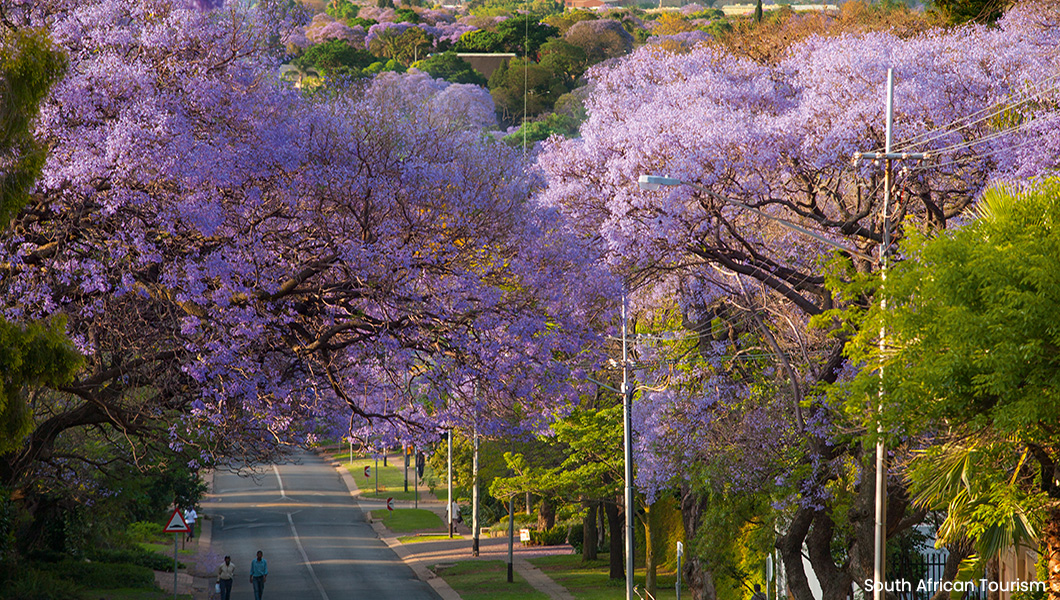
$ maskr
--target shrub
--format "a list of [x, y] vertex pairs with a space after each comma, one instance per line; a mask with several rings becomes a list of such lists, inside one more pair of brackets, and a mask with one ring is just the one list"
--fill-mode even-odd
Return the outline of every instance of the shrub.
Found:
[[583, 523], [579, 522], [571, 526], [568, 531], [568, 536], [567, 540], [569, 544], [573, 546], [576, 554], [581, 554], [583, 547], [584, 527]]
[[561, 545], [567, 541], [568, 528], [564, 525], [557, 525], [550, 529], [544, 531], [533, 529], [530, 532], [530, 545], [539, 545], [548, 546]]
[[[583, 550], [584, 525], [580, 521], [570, 526], [567, 535], [567, 542], [573, 546], [576, 554], [581, 554]], [[604, 543], [597, 546], [597, 552], [603, 553], [608, 551], [608, 544], [605, 539]]]
[[131, 542], [151, 542], [157, 540], [161, 535], [162, 528], [156, 523], [148, 521], [137, 521], [130, 524], [127, 528], [126, 532]]
[[[152, 570], [173, 572], [173, 557], [139, 548], [133, 549], [111, 550], [98, 549], [90, 554], [90, 558], [95, 561], [105, 563], [123, 563], [147, 568]], [[182, 563], [177, 566], [184, 566]]]
[[35, 569], [19, 569], [13, 578], [3, 581], [3, 585], [0, 585], [0, 600], [83, 600], [84, 596], [80, 592], [78, 587], [75, 583], [57, 578], [53, 574]]
[[108, 589], [117, 587], [154, 589], [154, 572], [149, 568], [131, 564], [121, 563], [88, 562], [69, 559], [47, 567], [48, 573], [55, 577], [71, 581], [91, 589]]

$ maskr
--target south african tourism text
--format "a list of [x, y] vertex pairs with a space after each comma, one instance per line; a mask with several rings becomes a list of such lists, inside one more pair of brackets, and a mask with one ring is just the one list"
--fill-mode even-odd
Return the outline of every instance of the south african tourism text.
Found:
[[865, 579], [863, 588], [865, 592], [883, 591], [892, 592], [907, 592], [911, 591], [926, 592], [958, 592], [973, 591], [977, 589], [984, 589], [990, 592], [1047, 591], [1046, 583], [1041, 581], [1024, 581], [1018, 580], [1001, 582], [991, 581], [984, 578], [977, 581], [948, 581], [928, 579], [915, 581], [901, 579], [881, 582], [870, 579]]

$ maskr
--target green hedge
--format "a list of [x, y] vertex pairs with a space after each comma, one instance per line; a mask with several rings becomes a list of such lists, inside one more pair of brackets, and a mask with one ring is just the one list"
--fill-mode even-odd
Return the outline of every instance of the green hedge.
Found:
[[[147, 568], [152, 570], [172, 572], [174, 564], [173, 557], [164, 555], [139, 548], [133, 549], [111, 550], [96, 550], [88, 556], [94, 561], [108, 563], [125, 563]], [[179, 562], [180, 567], [186, 566]]]
[[71, 559], [46, 566], [47, 572], [52, 575], [90, 589], [136, 588], [155, 589], [154, 571], [146, 567], [131, 564], [119, 563], [89, 562]]
[[84, 596], [80, 593], [78, 585], [73, 582], [64, 580], [51, 573], [31, 568], [25, 568], [17, 570], [13, 577], [0, 582], [0, 600], [83, 600]]
[[546, 546], [561, 545], [567, 541], [568, 526], [563, 525], [557, 525], [550, 529], [545, 531], [530, 529], [530, 545], [541, 545]]

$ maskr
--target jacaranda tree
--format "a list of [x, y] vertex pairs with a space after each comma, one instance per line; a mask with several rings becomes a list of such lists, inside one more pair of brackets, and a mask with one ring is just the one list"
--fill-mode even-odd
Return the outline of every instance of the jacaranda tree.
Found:
[[[901, 38], [885, 33], [816, 37], [793, 45], [779, 63], [759, 63], [706, 44], [684, 55], [646, 46], [619, 62], [590, 72], [589, 116], [578, 139], [551, 143], [540, 158], [550, 183], [541, 200], [560, 208], [583, 233], [608, 248], [612, 266], [636, 287], [633, 309], [643, 312], [674, 306], [689, 327], [701, 337], [686, 375], [671, 359], [638, 375], [666, 393], [645, 393], [638, 432], [640, 483], [647, 488], [692, 481], [685, 508], [692, 513], [706, 509], [700, 500], [729, 489], [765, 492], [780, 512], [783, 526], [778, 541], [791, 592], [801, 600], [812, 597], [803, 561], [803, 546], [827, 598], [845, 598], [853, 582], [872, 577], [873, 467], [864, 443], [874, 429], [869, 418], [854, 419], [817, 392], [819, 385], [846, 376], [842, 342], [807, 328], [808, 319], [834, 306], [822, 268], [837, 250], [761, 215], [787, 219], [851, 250], [843, 258], [863, 273], [880, 268], [873, 258], [883, 238], [882, 164], [852, 162], [853, 153], [883, 148], [885, 69], [895, 68], [896, 149], [931, 154], [926, 162], [896, 161], [895, 203], [889, 216], [894, 239], [903, 221], [928, 230], [945, 228], [968, 209], [991, 179], [1034, 175], [1054, 167], [1058, 133], [1054, 105], [1056, 21], [1034, 10], [1016, 10], [991, 29], [971, 26]], [[637, 177], [646, 174], [670, 175], [703, 186], [708, 192], [682, 186], [648, 193], [637, 188]], [[889, 498], [891, 534], [911, 525], [918, 515], [907, 512], [908, 498], [899, 488]], [[690, 574], [699, 597], [712, 597], [709, 555], [691, 559]], [[775, 356], [770, 365], [746, 367], [747, 354]], [[746, 203], [761, 213], [738, 207], [724, 198]], [[867, 399], [864, 418], [876, 403]]]
[[4, 316], [39, 320], [61, 314], [86, 364], [74, 381], [54, 391], [36, 407], [35, 426], [18, 450], [0, 457], [2, 484], [19, 486], [41, 475], [68, 433], [91, 426], [126, 442], [167, 445], [198, 461], [223, 455], [247, 462], [263, 460], [320, 432], [373, 433], [405, 438], [433, 431], [439, 421], [458, 419], [460, 404], [449, 400], [479, 384], [490, 415], [544, 417], [569, 398], [571, 366], [591, 344], [594, 299], [607, 278], [586, 276], [593, 252], [568, 237], [557, 215], [526, 200], [537, 181], [520, 154], [482, 136], [483, 126], [494, 126], [489, 94], [477, 86], [449, 84], [422, 74], [386, 76], [309, 101], [277, 80], [272, 43], [289, 23], [269, 2], [208, 7], [181, 0], [18, 1], [5, 15], [19, 24], [45, 26], [71, 59], [71, 70], [44, 103], [37, 135], [53, 149], [30, 203], [15, 219], [14, 234], [0, 246]]

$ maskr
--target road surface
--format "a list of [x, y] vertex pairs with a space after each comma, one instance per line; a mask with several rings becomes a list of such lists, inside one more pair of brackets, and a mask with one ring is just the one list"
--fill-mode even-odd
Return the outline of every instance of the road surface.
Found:
[[250, 564], [257, 550], [262, 550], [269, 569], [263, 600], [345, 600], [353, 598], [408, 600], [439, 600], [439, 596], [408, 567], [376, 535], [350, 496], [334, 467], [311, 453], [295, 456], [295, 462], [264, 467], [255, 478], [242, 477], [223, 471], [216, 472], [208, 510], [213, 517], [211, 552], [219, 556], [230, 555], [237, 569], [232, 596], [233, 600], [253, 600], [253, 593], [248, 579]]

